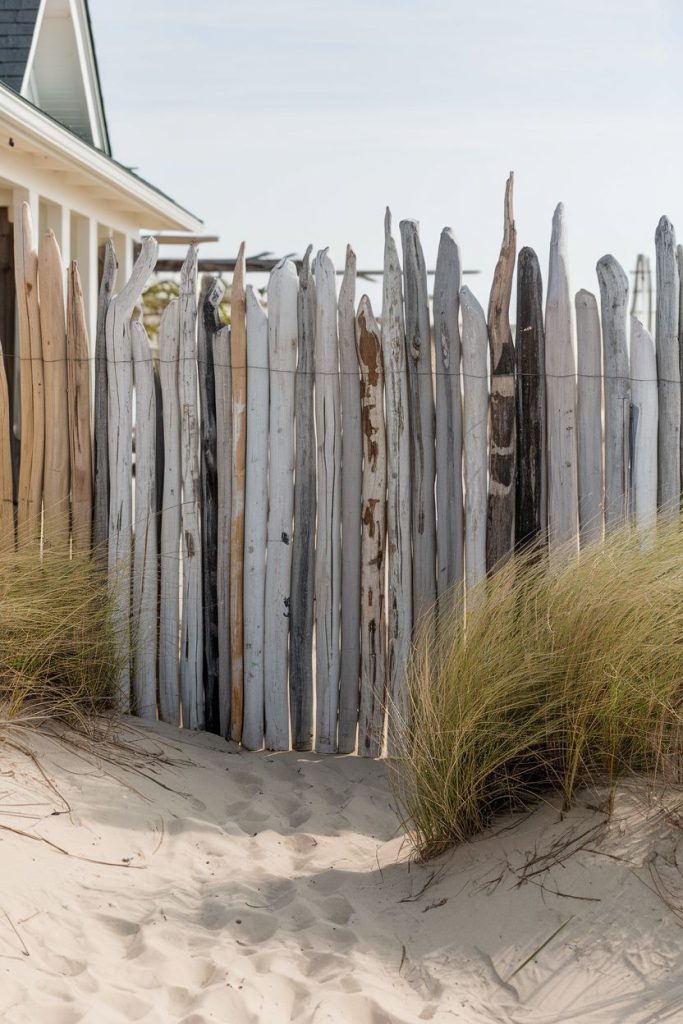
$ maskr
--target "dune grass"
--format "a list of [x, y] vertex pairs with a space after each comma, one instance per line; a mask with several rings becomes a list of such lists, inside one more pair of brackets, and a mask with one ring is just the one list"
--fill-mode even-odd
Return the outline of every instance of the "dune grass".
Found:
[[113, 707], [121, 657], [111, 599], [106, 577], [86, 555], [51, 553], [42, 560], [35, 550], [16, 551], [0, 550], [0, 709], [5, 720], [21, 716], [61, 718], [83, 726], [95, 714]]
[[464, 629], [462, 599], [455, 595], [439, 612], [439, 631], [423, 630], [416, 643], [409, 672], [409, 726], [403, 730], [393, 768], [394, 786], [406, 828], [420, 858], [435, 855], [483, 830], [497, 813], [527, 806], [549, 790], [560, 791], [568, 808], [578, 788], [590, 781], [614, 782], [625, 773], [645, 773], [662, 779], [679, 778], [683, 705], [683, 523], [664, 525], [646, 539], [626, 528], [552, 569], [542, 550], [531, 550], [510, 560], [472, 596]]

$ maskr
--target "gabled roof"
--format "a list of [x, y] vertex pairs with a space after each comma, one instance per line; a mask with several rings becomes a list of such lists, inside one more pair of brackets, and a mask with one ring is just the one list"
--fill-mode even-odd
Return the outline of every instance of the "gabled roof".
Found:
[[42, 0], [0, 0], [0, 81], [17, 92], [21, 92], [40, 8]]

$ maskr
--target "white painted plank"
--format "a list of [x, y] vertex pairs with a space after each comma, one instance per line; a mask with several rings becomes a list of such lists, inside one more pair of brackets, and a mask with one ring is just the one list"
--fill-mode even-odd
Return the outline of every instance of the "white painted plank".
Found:
[[460, 304], [462, 315], [463, 427], [465, 500], [465, 572], [466, 590], [471, 605], [473, 594], [486, 577], [487, 462], [487, 434], [489, 394], [487, 358], [488, 350], [488, 335], [485, 315], [482, 307], [470, 290], [465, 285], [460, 292]]
[[603, 453], [602, 430], [602, 353], [600, 320], [596, 298], [593, 294], [585, 290], [580, 290], [575, 297], [577, 341], [577, 434], [579, 522], [581, 547], [601, 539], [603, 535]]
[[631, 317], [631, 343], [630, 364], [633, 411], [632, 435], [633, 439], [632, 462], [632, 503], [633, 515], [637, 529], [643, 533], [648, 533], [655, 526], [657, 510], [657, 454], [658, 432], [658, 389], [655, 345], [651, 335], [638, 319]]
[[252, 287], [248, 285], [246, 292], [247, 360], [247, 426], [245, 492], [244, 598], [244, 712], [242, 744], [249, 749], [258, 749], [264, 744], [264, 679], [266, 557], [268, 509], [268, 418], [270, 383], [268, 343], [268, 319], [260, 305]]
[[605, 532], [624, 524], [628, 513], [629, 437], [630, 429], [630, 378], [627, 327], [629, 283], [627, 275], [613, 256], [607, 255], [598, 261], [596, 269], [600, 288], [604, 378], [604, 480]]
[[268, 286], [268, 336], [270, 383], [270, 450], [268, 539], [265, 602], [265, 636], [264, 659], [266, 747], [275, 751], [289, 748], [288, 665], [289, 604], [290, 599], [293, 503], [294, 437], [294, 398], [298, 327], [297, 316], [298, 277], [295, 264], [290, 260], [282, 260], [271, 273]]

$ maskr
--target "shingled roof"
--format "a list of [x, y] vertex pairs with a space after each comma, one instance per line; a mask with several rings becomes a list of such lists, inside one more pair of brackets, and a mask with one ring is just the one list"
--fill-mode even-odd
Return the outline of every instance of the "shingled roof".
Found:
[[0, 80], [18, 93], [21, 90], [41, 0], [0, 0]]

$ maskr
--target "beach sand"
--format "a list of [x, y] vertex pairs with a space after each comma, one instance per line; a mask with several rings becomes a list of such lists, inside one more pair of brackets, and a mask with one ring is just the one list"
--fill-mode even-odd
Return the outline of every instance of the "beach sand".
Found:
[[0, 749], [0, 1020], [46, 1024], [171, 1021], [281, 1024], [460, 1022], [626, 1022], [683, 1021], [683, 836], [680, 820], [638, 786], [620, 789], [610, 825], [587, 793], [564, 819], [556, 802], [497, 822], [486, 836], [426, 865], [413, 863], [399, 828], [383, 763], [348, 757], [244, 752], [213, 737], [125, 720], [117, 730], [122, 747], [77, 741], [67, 732], [11, 726]]

